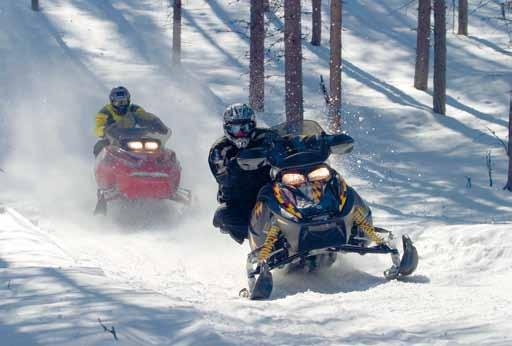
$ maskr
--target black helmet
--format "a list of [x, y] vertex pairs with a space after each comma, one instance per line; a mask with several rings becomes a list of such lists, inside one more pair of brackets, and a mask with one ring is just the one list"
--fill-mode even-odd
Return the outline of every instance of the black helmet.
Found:
[[131, 98], [129, 91], [123, 86], [119, 86], [112, 89], [109, 96], [110, 103], [119, 114], [124, 115], [128, 110], [130, 104]]
[[224, 124], [224, 131], [227, 138], [239, 148], [245, 148], [254, 136], [256, 127], [255, 114], [252, 108], [246, 104], [237, 103], [227, 107], [223, 114]]

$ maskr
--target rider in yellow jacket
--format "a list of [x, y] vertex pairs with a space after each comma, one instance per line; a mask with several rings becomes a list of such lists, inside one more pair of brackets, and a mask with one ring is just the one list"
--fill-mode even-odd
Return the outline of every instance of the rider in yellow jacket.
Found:
[[105, 129], [114, 124], [119, 127], [124, 128], [131, 128], [136, 126], [151, 127], [156, 131], [165, 134], [170, 131], [157, 116], [147, 112], [141, 107], [135, 104], [131, 104], [131, 97], [129, 91], [124, 87], [120, 86], [112, 89], [109, 97], [110, 103], [106, 105], [96, 114], [95, 125], [95, 135], [100, 138], [94, 148], [94, 153], [96, 157], [100, 152], [110, 142], [105, 137]]

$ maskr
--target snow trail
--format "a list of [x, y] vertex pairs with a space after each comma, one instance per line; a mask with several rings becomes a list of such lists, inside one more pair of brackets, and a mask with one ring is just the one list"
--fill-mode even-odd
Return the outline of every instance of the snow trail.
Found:
[[[405, 345], [506, 345], [512, 343], [510, 307], [512, 238], [510, 234], [511, 196], [498, 188], [487, 188], [483, 155], [488, 149], [494, 152], [497, 178], [505, 173], [504, 157], [485, 124], [504, 134], [505, 97], [500, 94], [510, 76], [509, 53], [502, 44], [503, 33], [482, 21], [480, 36], [461, 40], [450, 35], [451, 74], [449, 117], [439, 117], [428, 112], [429, 97], [410, 88], [414, 33], [406, 30], [415, 23], [410, 14], [393, 12], [400, 2], [355, 1], [347, 3], [345, 46], [360, 49], [345, 49], [346, 126], [357, 141], [356, 152], [345, 160], [331, 160], [372, 205], [377, 222], [399, 233], [411, 233], [421, 255], [417, 274], [404, 281], [386, 282], [381, 272], [390, 265], [388, 257], [344, 255], [333, 268], [317, 273], [276, 274], [275, 290], [269, 302], [249, 302], [236, 295], [245, 284], [245, 257], [249, 247], [238, 245], [212, 228], [211, 219], [216, 206], [216, 188], [205, 161], [209, 146], [222, 133], [219, 115], [223, 104], [242, 100], [246, 94], [246, 44], [233, 29], [243, 30], [236, 19], [247, 18], [247, 9], [239, 4], [192, 0], [185, 5], [184, 20], [184, 74], [170, 68], [170, 36], [165, 1], [46, 0], [41, 13], [32, 13], [24, 3], [9, 1], [0, 3], [0, 81], [1, 142], [9, 149], [0, 153], [2, 191], [0, 201], [21, 211], [23, 217], [11, 209], [0, 215], [0, 334], [12, 344], [115, 344], [111, 334], [103, 332], [96, 318], [115, 326], [123, 343], [165, 345], [183, 344], [306, 345], [384, 344]], [[178, 218], [173, 204], [149, 204], [140, 209], [114, 208], [110, 218], [91, 218], [94, 201], [92, 116], [105, 102], [109, 88], [122, 83], [131, 90], [134, 102], [159, 115], [175, 132], [169, 144], [175, 150], [185, 169], [184, 187], [191, 187], [198, 200], [195, 210]], [[322, 96], [315, 91], [319, 73], [327, 76], [328, 49], [305, 46], [306, 116], [318, 119], [322, 112]], [[282, 108], [279, 76], [269, 79], [270, 111], [263, 119], [272, 124]], [[466, 176], [472, 177], [473, 189], [465, 189]], [[272, 74], [279, 71], [278, 64], [269, 67]]]

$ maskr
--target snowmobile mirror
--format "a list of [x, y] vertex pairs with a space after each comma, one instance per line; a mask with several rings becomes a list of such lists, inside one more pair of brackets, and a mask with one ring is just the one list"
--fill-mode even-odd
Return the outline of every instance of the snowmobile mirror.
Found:
[[262, 148], [252, 148], [250, 149], [245, 149], [241, 150], [237, 158], [237, 162], [241, 169], [246, 170], [253, 170], [257, 169], [261, 167], [265, 164], [266, 160], [267, 154], [266, 150]]
[[353, 149], [354, 139], [346, 134], [338, 134], [334, 135], [327, 135], [327, 142], [333, 154], [338, 154], [338, 155], [350, 153]]

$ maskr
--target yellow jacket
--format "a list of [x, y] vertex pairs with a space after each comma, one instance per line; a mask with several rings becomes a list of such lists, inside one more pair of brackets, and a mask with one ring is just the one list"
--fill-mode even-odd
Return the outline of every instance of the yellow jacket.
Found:
[[105, 137], [105, 127], [114, 124], [114, 123], [123, 128], [131, 128], [137, 125], [143, 126], [154, 125], [158, 127], [166, 128], [159, 118], [152, 114], [147, 112], [141, 107], [135, 104], [131, 104], [126, 114], [124, 115], [119, 114], [111, 104], [107, 104], [96, 114], [95, 129], [95, 133], [97, 137]]

